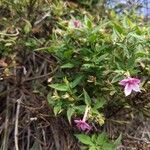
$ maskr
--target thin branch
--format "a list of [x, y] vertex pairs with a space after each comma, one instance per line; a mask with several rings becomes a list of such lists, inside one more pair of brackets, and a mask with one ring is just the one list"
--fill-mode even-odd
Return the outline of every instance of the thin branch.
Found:
[[10, 34], [2, 32], [0, 32], [0, 35], [8, 36], [12, 37], [20, 35], [19, 34], [19, 30], [18, 29], [14, 29], [16, 30], [16, 33]]
[[58, 68], [58, 65], [52, 72], [39, 76], [32, 77], [25, 80], [25, 82], [28, 81], [34, 80], [48, 76], [49, 76], [56, 72]]
[[[6, 103], [6, 113], [5, 122], [4, 133], [3, 144], [1, 148], [0, 146], [0, 149], [4, 149], [2, 150], [8, 149], [8, 144], [9, 130], [9, 124], [8, 126], [9, 120], [9, 115], [10, 117], [9, 110], [9, 101], [8, 103], [9, 98], [9, 94], [7, 94]], [[10, 91], [10, 88], [8, 84], [7, 89], [7, 91]]]
[[15, 127], [15, 132], [14, 130], [15, 134], [14, 132], [15, 146], [16, 150], [19, 150], [18, 143], [18, 124], [19, 116], [20, 108], [20, 104], [22, 99], [22, 95], [17, 101], [17, 107], [16, 114]]
[[50, 12], [47, 12], [44, 16], [35, 22], [34, 25], [35, 26], [39, 24], [46, 18], [50, 16]]

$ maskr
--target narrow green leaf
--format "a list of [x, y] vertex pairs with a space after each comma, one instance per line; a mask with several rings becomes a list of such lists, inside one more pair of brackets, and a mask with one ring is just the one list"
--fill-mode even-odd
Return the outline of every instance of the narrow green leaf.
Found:
[[134, 33], [130, 32], [128, 35], [137, 39], [138, 40], [143, 40], [141, 41], [145, 40], [144, 36], [136, 35], [138, 34]]
[[71, 83], [70, 84], [71, 88], [75, 88], [81, 81], [83, 77], [84, 76], [80, 76], [78, 77]]
[[121, 143], [122, 135], [121, 133], [117, 139], [116, 139], [114, 143], [115, 147], [119, 146]]
[[59, 114], [59, 112], [60, 114], [62, 110], [61, 105], [56, 105], [53, 110], [55, 115]]
[[5, 46], [8, 47], [14, 44], [12, 43], [6, 43]]
[[84, 93], [84, 98], [86, 105], [89, 105], [90, 107], [91, 103], [91, 99], [87, 92], [83, 89]]
[[51, 105], [52, 102], [51, 93], [48, 93], [47, 98], [48, 103]]
[[124, 30], [121, 25], [120, 25], [117, 23], [113, 23], [113, 25], [116, 31], [118, 31], [120, 34], [124, 32]]
[[88, 28], [92, 28], [92, 23], [90, 19], [86, 16], [84, 18], [85, 24]]
[[98, 58], [99, 63], [100, 62], [102, 61], [105, 60], [108, 55], [109, 54], [104, 54], [102, 55]]
[[111, 82], [111, 83], [115, 83], [121, 80], [122, 75], [118, 74], [114, 76]]
[[71, 118], [75, 111], [75, 109], [73, 108], [69, 108], [67, 111], [67, 117], [70, 124], [71, 124]]
[[74, 64], [70, 63], [67, 63], [63, 65], [60, 67], [63, 69], [70, 69], [74, 67]]
[[127, 45], [121, 43], [117, 43], [117, 45], [121, 47], [123, 50], [124, 54], [128, 59], [130, 56], [130, 55]]
[[75, 106], [74, 109], [80, 113], [84, 113], [85, 109], [86, 106], [84, 105], [78, 105], [80, 106]]
[[32, 28], [32, 27], [31, 23], [27, 20], [24, 19], [24, 20], [26, 23], [24, 27], [24, 31], [26, 34], [30, 32]]
[[106, 99], [105, 101], [102, 97], [101, 99], [98, 99], [94, 105], [94, 109], [98, 109], [103, 107], [104, 105], [105, 103], [106, 105]]
[[117, 32], [114, 28], [113, 31], [113, 32], [111, 36], [112, 41], [116, 42], [120, 37], [120, 34], [118, 32], [118, 30]]
[[50, 84], [52, 85], [47, 85], [50, 87], [56, 90], [61, 91], [68, 91], [68, 86], [64, 84]]

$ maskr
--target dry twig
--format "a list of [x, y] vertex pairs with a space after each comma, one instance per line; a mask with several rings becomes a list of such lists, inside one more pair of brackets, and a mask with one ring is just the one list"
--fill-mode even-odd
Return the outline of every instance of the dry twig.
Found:
[[18, 143], [18, 124], [19, 116], [20, 108], [20, 104], [22, 99], [22, 95], [17, 101], [17, 105], [16, 114], [15, 127], [14, 136], [15, 142], [15, 146], [16, 150], [19, 150]]

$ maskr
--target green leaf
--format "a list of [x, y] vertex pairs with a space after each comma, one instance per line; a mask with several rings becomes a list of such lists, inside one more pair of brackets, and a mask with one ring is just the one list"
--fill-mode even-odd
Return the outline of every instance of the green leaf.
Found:
[[96, 133], [95, 135], [94, 133], [91, 138], [92, 142], [96, 141], [97, 137]]
[[99, 100], [98, 99], [94, 105], [94, 109], [98, 109], [103, 107], [104, 105], [105, 103], [106, 105], [106, 100], [102, 99]]
[[24, 27], [24, 31], [26, 34], [30, 32], [32, 28], [32, 27], [31, 23], [27, 20], [24, 19], [26, 23]]
[[108, 143], [103, 143], [102, 145], [102, 149], [105, 150], [117, 150], [113, 148], [112, 144]]
[[91, 104], [91, 99], [87, 92], [83, 89], [84, 93], [84, 98], [86, 105], [90, 106]]
[[8, 47], [14, 44], [12, 43], [6, 43], [5, 46]]
[[88, 28], [92, 28], [92, 23], [90, 19], [86, 16], [84, 18], [85, 24]]
[[33, 38], [29, 38], [25, 43], [25, 46], [32, 48], [35, 48], [38, 44], [37, 40]]
[[127, 29], [135, 27], [135, 25], [126, 15], [123, 20], [123, 27], [125, 27]]
[[95, 66], [93, 65], [95, 64], [86, 63], [87, 64], [83, 64], [82, 67], [83, 70], [86, 69], [84, 70], [89, 69]]
[[70, 84], [71, 88], [75, 88], [81, 81], [83, 77], [84, 76], [80, 76], [78, 77], [71, 83]]
[[141, 50], [139, 52], [138, 50], [135, 54], [136, 58], [144, 57], [146, 53], [145, 51]]
[[71, 124], [71, 118], [75, 111], [75, 109], [73, 108], [69, 108], [67, 111], [67, 117], [70, 124]]
[[118, 74], [114, 76], [111, 82], [111, 83], [115, 83], [121, 80], [122, 79], [122, 75]]
[[128, 35], [133, 37], [137, 39], [138, 40], [143, 40], [141, 41], [145, 40], [144, 36], [137, 35], [136, 33], [131, 33], [133, 32], [129, 33]]
[[47, 98], [48, 103], [51, 105], [52, 103], [51, 93], [48, 93]]
[[131, 69], [135, 67], [136, 65], [135, 66], [136, 62], [135, 64], [135, 58], [134, 57], [130, 57], [128, 60], [127, 65], [127, 69]]
[[97, 145], [100, 145], [102, 149], [107, 150], [115, 150], [113, 146], [109, 141], [106, 133], [104, 131], [103, 133], [99, 134], [97, 140], [96, 141]]
[[94, 146], [93, 146], [88, 149], [90, 150], [96, 150], [98, 149]]
[[120, 37], [119, 33], [114, 29], [113, 28], [113, 32], [111, 36], [112, 41], [116, 42]]
[[97, 139], [97, 143], [102, 143], [100, 144], [107, 142], [108, 139], [106, 133], [104, 132], [100, 134], [99, 134]]
[[75, 135], [81, 143], [86, 144], [84, 145], [89, 145], [93, 146], [94, 144], [91, 140], [91, 139], [88, 135], [82, 134], [75, 134]]
[[127, 45], [121, 43], [117, 43], [117, 45], [121, 47], [123, 49], [125, 57], [126, 56], [129, 60], [130, 55]]
[[93, 108], [91, 109], [93, 114], [97, 114], [98, 116], [99, 112], [97, 109]]
[[91, 34], [90, 36], [89, 34], [88, 41], [91, 42], [95, 42], [96, 41], [98, 36], [95, 34]]
[[55, 116], [60, 113], [61, 113], [62, 109], [61, 105], [56, 105], [56, 107], [55, 105], [53, 109]]
[[76, 106], [73, 108], [81, 114], [82, 113], [84, 113], [85, 109], [86, 106], [84, 105], [78, 105], [80, 106]]
[[63, 65], [60, 67], [63, 69], [70, 69], [74, 67], [74, 64], [70, 63], [67, 63]]
[[115, 140], [114, 145], [116, 147], [120, 145], [121, 144], [122, 134], [120, 134], [118, 138]]
[[52, 85], [47, 85], [50, 87], [56, 90], [61, 91], [68, 91], [68, 86], [65, 84], [50, 84]]
[[121, 34], [125, 31], [124, 30], [121, 25], [120, 25], [117, 23], [113, 23], [114, 29]]
[[109, 54], [104, 54], [102, 55], [98, 58], [99, 63], [100, 62], [102, 61], [105, 60], [108, 55]]

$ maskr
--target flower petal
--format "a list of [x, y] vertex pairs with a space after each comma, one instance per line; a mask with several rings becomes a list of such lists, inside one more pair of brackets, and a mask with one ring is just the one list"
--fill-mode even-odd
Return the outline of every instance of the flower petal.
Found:
[[136, 92], [140, 92], [140, 88], [138, 84], [134, 84], [133, 86], [132, 84], [132, 89]]
[[130, 79], [124, 79], [120, 81], [119, 84], [121, 85], [126, 86], [126, 85], [129, 80]]
[[76, 127], [80, 130], [85, 131], [86, 130], [90, 131], [92, 127], [87, 123], [85, 121], [81, 120], [74, 120], [75, 124], [76, 122]]
[[130, 95], [132, 91], [132, 85], [128, 84], [127, 83], [124, 90], [125, 96], [126, 96]]
[[141, 83], [140, 82], [140, 80], [136, 78], [132, 78], [132, 81], [137, 84]]
[[88, 123], [84, 122], [86, 123], [82, 124], [81, 128], [83, 131], [87, 130], [91, 130], [91, 127]]
[[82, 122], [82, 120], [74, 120], [75, 124], [76, 123]]

